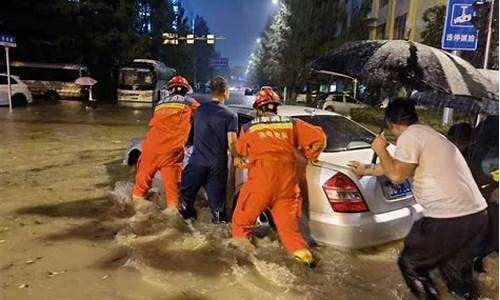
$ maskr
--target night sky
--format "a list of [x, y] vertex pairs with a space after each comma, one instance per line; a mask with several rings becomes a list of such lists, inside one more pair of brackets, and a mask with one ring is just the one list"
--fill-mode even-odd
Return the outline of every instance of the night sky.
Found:
[[182, 5], [186, 8], [187, 13], [190, 18], [197, 14], [203, 16], [206, 20], [212, 32], [219, 36], [224, 36], [226, 40], [217, 41], [216, 49], [220, 52], [223, 57], [228, 57], [231, 66], [246, 66], [251, 52], [255, 49], [256, 40], [263, 30], [268, 19], [276, 10], [277, 6], [272, 4], [272, 0], [181, 0]]

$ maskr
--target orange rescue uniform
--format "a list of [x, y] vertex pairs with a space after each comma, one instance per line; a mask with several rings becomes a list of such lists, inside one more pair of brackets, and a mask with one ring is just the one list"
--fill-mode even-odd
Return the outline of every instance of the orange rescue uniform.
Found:
[[300, 191], [296, 175], [296, 160], [295, 151], [298, 147], [308, 159], [316, 160], [326, 145], [326, 137], [322, 129], [298, 119], [273, 115], [269, 116], [258, 117], [248, 124], [244, 126], [236, 144], [237, 151], [241, 156], [250, 157], [248, 180], [241, 190], [232, 220], [232, 229], [233, 237], [237, 239], [247, 239], [258, 217], [265, 209], [270, 208], [275, 223], [281, 240], [288, 252], [292, 253], [296, 251], [309, 248], [301, 233], [298, 224], [301, 213], [301, 202]]
[[144, 142], [141, 155], [138, 162], [136, 179], [133, 196], [144, 197], [151, 187], [152, 181], [157, 171], [160, 171], [163, 183], [165, 194], [167, 207], [178, 208], [179, 204], [179, 185], [181, 180], [182, 166], [184, 156], [185, 146], [189, 137], [194, 113], [200, 104], [194, 99], [178, 95], [174, 95], [160, 101], [156, 107], [152, 118], [149, 123], [149, 129]]

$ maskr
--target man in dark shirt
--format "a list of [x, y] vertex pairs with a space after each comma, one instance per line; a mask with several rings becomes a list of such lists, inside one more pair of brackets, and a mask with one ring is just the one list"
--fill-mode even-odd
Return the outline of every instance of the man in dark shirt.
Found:
[[202, 186], [206, 190], [210, 209], [212, 214], [212, 222], [218, 223], [227, 221], [226, 210], [226, 189], [228, 169], [228, 149], [234, 154], [234, 145], [236, 141], [238, 128], [237, 115], [228, 110], [223, 103], [229, 99], [229, 88], [228, 83], [223, 77], [214, 77], [210, 84], [212, 101], [201, 104], [194, 117], [193, 136], [193, 152], [184, 171], [181, 186], [181, 202], [179, 212], [187, 219], [196, 219], [197, 215], [194, 205], [198, 191]]

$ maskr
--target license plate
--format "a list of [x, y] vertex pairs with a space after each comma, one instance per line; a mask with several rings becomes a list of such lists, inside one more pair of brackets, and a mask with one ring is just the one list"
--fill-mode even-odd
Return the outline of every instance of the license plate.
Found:
[[388, 181], [383, 183], [383, 188], [384, 196], [388, 199], [393, 200], [391, 199], [401, 198], [412, 194], [411, 186], [409, 182], [407, 181], [401, 184], [394, 184]]

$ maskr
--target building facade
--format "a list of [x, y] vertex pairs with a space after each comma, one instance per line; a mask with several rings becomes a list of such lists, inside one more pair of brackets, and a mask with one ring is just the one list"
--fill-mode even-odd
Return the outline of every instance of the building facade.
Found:
[[425, 26], [425, 24], [422, 18], [424, 12], [429, 8], [440, 5], [446, 5], [448, 0], [369, 0], [371, 3], [371, 10], [368, 16], [370, 23], [370, 39], [402, 39], [416, 41], [421, 41], [421, 33]]

